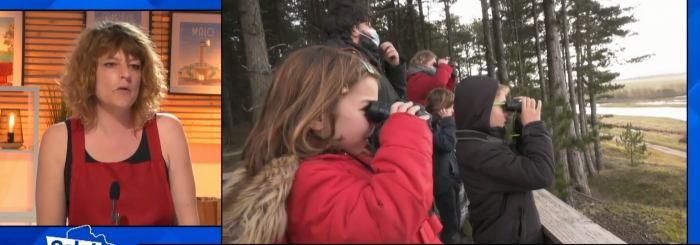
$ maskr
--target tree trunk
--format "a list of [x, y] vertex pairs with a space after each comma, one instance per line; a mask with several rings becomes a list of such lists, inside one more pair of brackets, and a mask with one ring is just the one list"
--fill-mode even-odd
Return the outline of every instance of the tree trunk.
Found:
[[446, 32], [447, 46], [448, 56], [451, 60], [455, 60], [455, 57], [453, 48], [454, 46], [452, 38], [453, 30], [452, 22], [450, 12], [450, 5], [449, 0], [443, 0], [444, 5], [445, 17]]
[[[402, 49], [403, 39], [403, 29], [404, 25], [400, 24], [399, 16], [398, 12], [400, 7], [400, 5], [397, 0], [391, 0], [391, 5], [394, 10], [391, 12], [393, 16], [392, 16], [391, 20], [392, 24], [392, 36], [395, 36], [391, 39], [395, 42], [395, 48], [399, 54]], [[403, 55], [399, 55], [400, 57], [404, 57]]]
[[[571, 60], [569, 38], [569, 29], [570, 23], [567, 14], [567, 0], [562, 0], [562, 9], [563, 35], [563, 40], [565, 64], [567, 69], [567, 78], [569, 97], [569, 102], [572, 108], [574, 128], [576, 134], [576, 138], [581, 141], [582, 137], [581, 130], [581, 125], [586, 125], [579, 122], [580, 117], [578, 117], [576, 112], [577, 106], [577, 102]], [[590, 154], [587, 150], [583, 149], [584, 159], [589, 174], [593, 175], [597, 174], [597, 169], [591, 160]]]
[[482, 21], [484, 36], [485, 58], [487, 71], [487, 75], [492, 78], [496, 78], [495, 66], [493, 41], [491, 32], [492, 32], [488, 14], [489, 6], [487, 2], [489, 0], [480, 0], [482, 9]]
[[[580, 28], [577, 27], [576, 30], [575, 35], [579, 40], [574, 43], [576, 55], [577, 76], [575, 90], [577, 94], [578, 114], [579, 119], [580, 123], [580, 134], [584, 142], [583, 146], [584, 156], [589, 167], [591, 166], [595, 166], [595, 162], [591, 154], [590, 148], [588, 142], [589, 138], [588, 129], [588, 121], [586, 117], [587, 114], [585, 106], [586, 107], [584, 88], [585, 84], [583, 80], [585, 68], [583, 64], [584, 60], [582, 49], [580, 45], [580, 39], [583, 37], [580, 34]], [[595, 167], [596, 173], [601, 170]]]
[[[593, 132], [593, 139], [595, 159], [595, 164], [598, 170], [604, 169], [602, 155], [602, 146], [600, 140], [600, 129], [597, 116], [597, 101], [596, 94], [598, 86], [598, 82], [595, 78], [595, 71], [592, 59], [592, 44], [590, 40], [586, 37], [586, 56], [588, 68], [587, 70], [588, 80], [588, 87], [590, 112], [591, 128]], [[591, 30], [590, 15], [590, 11], [586, 11], [587, 30]]]
[[[412, 37], [413, 42], [408, 42], [412, 44], [410, 50], [407, 50], [408, 54], [412, 55], [416, 53], [421, 49], [421, 45], [417, 30], [416, 29], [416, 19], [414, 11], [413, 2], [415, 0], [407, 0], [407, 15], [410, 28], [408, 28], [410, 37]], [[417, 0], [418, 2], [423, 1], [421, 0]]]
[[540, 88], [541, 96], [543, 103], [547, 104], [547, 95], [545, 86], [543, 66], [541, 55], [541, 50], [540, 46], [539, 33], [540, 33], [539, 29], [536, 0], [531, 0], [532, 4], [532, 12], [534, 24], [534, 33], [536, 54], [537, 60], [538, 76], [538, 80]]
[[428, 29], [425, 23], [425, 17], [423, 8], [423, 4], [422, 0], [416, 0], [418, 1], [419, 11], [419, 17], [420, 17], [419, 21], [420, 25], [421, 33], [423, 37], [423, 46], [421, 46], [421, 49], [430, 49], [429, 45], [431, 37], [425, 34], [429, 33], [427, 29]]
[[590, 115], [591, 127], [593, 135], [593, 139], [595, 159], [595, 164], [597, 168], [601, 170], [604, 169], [602, 155], [602, 146], [600, 140], [600, 131], [597, 115], [597, 102], [596, 93], [597, 85], [592, 73], [594, 73], [592, 62], [592, 48], [590, 42], [588, 42], [586, 48], [586, 54], [588, 67], [589, 71], [588, 90], [590, 110], [591, 110]]
[[272, 82], [272, 74], [268, 59], [268, 55], [264, 29], [262, 24], [259, 0], [239, 0], [239, 9], [241, 16], [241, 24], [243, 31], [243, 37], [245, 46], [246, 60], [248, 67], [249, 78], [251, 85], [253, 112], [253, 123], [259, 118], [260, 108], [264, 102], [267, 91]]
[[498, 71], [497, 72], [497, 77], [501, 84], [508, 84], [508, 69], [505, 58], [505, 50], [504, 43], [502, 35], [502, 28], [500, 12], [500, 0], [490, 0], [491, 11], [492, 15], [492, 23], [493, 29], [494, 45], [497, 62]]
[[[561, 100], [568, 101], [568, 94], [565, 82], [565, 74], [563, 70], [563, 61], [561, 56], [559, 34], [556, 24], [555, 10], [553, 0], [544, 0], [543, 5], [545, 20], [545, 27], [547, 52], [548, 76], [550, 80], [556, 82], [556, 86], [551, 88], [556, 96], [551, 101]], [[590, 194], [590, 190], [587, 181], [587, 177], [581, 157], [580, 151], [573, 147], [567, 147], [559, 152], [559, 159], [564, 168], [564, 177], [568, 173], [572, 174], [580, 191], [585, 194]], [[560, 123], [569, 123], [568, 129], [562, 137], [576, 137], [571, 117], [567, 119], [561, 119]], [[564, 105], [559, 104], [555, 108], [555, 113], [560, 114], [564, 109]], [[558, 137], [556, 134], [552, 137]]]
[[[233, 117], [232, 102], [230, 94], [230, 88], [231, 84], [235, 79], [235, 77], [229, 73], [225, 73], [223, 82], [221, 85], [222, 96], [221, 101], [221, 110], [222, 132], [222, 150], [225, 150], [226, 143], [230, 142], [233, 138], [233, 133], [232, 135], [234, 125], [233, 122]], [[227, 54], [223, 55], [223, 60], [222, 65], [225, 67], [232, 67], [232, 62], [230, 59], [231, 55], [228, 55], [228, 52], [234, 52], [230, 49], [224, 49]], [[225, 45], [230, 42], [223, 41], [222, 44]], [[224, 134], [224, 127], [229, 130]]]
[[[429, 25], [427, 28], [428, 44], [427, 49], [430, 50], [432, 49], [433, 45], [432, 46], [433, 36], [433, 28], [429, 28]], [[428, 22], [429, 24], [429, 16], [431, 12], [430, 4], [429, 4], [425, 7], [427, 7], [427, 13], [426, 18], [422, 21], [424, 22]]]
[[[520, 10], [516, 11], [513, 7], [514, 1], [509, 1], [510, 5], [509, 9], [512, 13], [512, 27], [515, 39], [514, 38], [515, 42], [517, 65], [518, 70], [517, 74], [518, 78], [518, 83], [521, 87], [521, 91], [528, 88], [525, 83], [525, 73], [523, 69], [524, 65], [523, 58], [523, 52], [519, 35], [519, 29], [521, 25], [519, 17], [516, 21], [516, 18], [520, 16]], [[525, 96], [529, 96], [529, 89], [524, 91]]]

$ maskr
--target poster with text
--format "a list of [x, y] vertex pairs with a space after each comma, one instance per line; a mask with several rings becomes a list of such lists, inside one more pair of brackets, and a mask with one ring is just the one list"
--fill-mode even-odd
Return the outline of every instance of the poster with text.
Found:
[[22, 55], [23, 15], [23, 11], [0, 11], [0, 86], [22, 86]]
[[176, 94], [221, 95], [221, 15], [217, 13], [176, 13], [172, 13], [171, 35], [170, 66], [169, 93]]
[[150, 19], [149, 17], [150, 11], [86, 11], [86, 26], [90, 27], [91, 26], [97, 23], [107, 21], [114, 21], [125, 22], [133, 24], [142, 28], [145, 33], [150, 33]]

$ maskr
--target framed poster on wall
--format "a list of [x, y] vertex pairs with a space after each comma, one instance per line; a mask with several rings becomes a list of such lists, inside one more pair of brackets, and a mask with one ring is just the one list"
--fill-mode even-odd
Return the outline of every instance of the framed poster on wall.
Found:
[[169, 94], [221, 95], [221, 90], [221, 13], [199, 13], [171, 12], [170, 51]]
[[23, 55], [23, 11], [0, 11], [0, 86], [21, 86], [22, 84], [23, 73], [22, 69]]
[[109, 20], [112, 21], [117, 21], [130, 23], [139, 26], [143, 29], [145, 33], [149, 33], [151, 20], [150, 15], [150, 11], [86, 11], [86, 26], [88, 27], [100, 22]]

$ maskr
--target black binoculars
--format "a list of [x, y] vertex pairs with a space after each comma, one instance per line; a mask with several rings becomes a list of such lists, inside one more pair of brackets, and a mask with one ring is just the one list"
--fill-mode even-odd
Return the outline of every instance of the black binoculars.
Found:
[[[451, 75], [452, 78], [456, 78], [457, 76], [457, 69], [454, 69]], [[434, 68], [437, 69], [439, 65], [438, 61], [437, 63], [436, 61], [433, 65]], [[455, 66], [449, 62], [447, 64], [454, 68]]]
[[[365, 109], [366, 114], [366, 118], [371, 122], [378, 123], [388, 119], [390, 115], [391, 104], [386, 103], [378, 101], [372, 101]], [[414, 106], [418, 106], [419, 108], [415, 115], [420, 116], [429, 115], [425, 108], [420, 104], [414, 103]], [[399, 99], [394, 102], [411, 102], [411, 101]]]
[[513, 100], [507, 101], [503, 106], [506, 111], [513, 112], [521, 112], [522, 106], [522, 101], [519, 99], [515, 99]]
[[[433, 67], [437, 69], [440, 63], [439, 62], [435, 62], [433, 65]], [[454, 67], [454, 65], [448, 62], [447, 64], [453, 67]]]

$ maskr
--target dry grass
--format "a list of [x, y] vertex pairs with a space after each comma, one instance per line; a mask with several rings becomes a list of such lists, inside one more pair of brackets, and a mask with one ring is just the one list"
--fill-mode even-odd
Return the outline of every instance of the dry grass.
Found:
[[684, 132], [687, 128], [687, 122], [679, 120], [667, 118], [657, 117], [648, 117], [626, 116], [617, 116], [617, 115], [610, 118], [604, 118], [603, 122], [611, 124], [619, 124], [623, 125], [629, 122], [636, 126], [645, 128], [664, 129]]
[[625, 89], [633, 89], [644, 88], [661, 89], [667, 86], [672, 86], [680, 84], [687, 84], [687, 79], [686, 75], [675, 75], [673, 76], [669, 76], [652, 78], [635, 80], [631, 80], [613, 81], [613, 83], [617, 84], [621, 84], [625, 85]]
[[[687, 151], [687, 143], [680, 143], [679, 141], [683, 136], [683, 135], [663, 133], [659, 132], [644, 131], [644, 140], [645, 142], [670, 148], [681, 151]], [[619, 128], [614, 128], [606, 131], [606, 133], [618, 136], [622, 135], [625, 129]]]
[[616, 125], [618, 127], [602, 132], [605, 133], [612, 134], [617, 136], [621, 135], [624, 129], [620, 128], [628, 123], [632, 123], [633, 126], [644, 130], [644, 138], [646, 142], [682, 151], [687, 151], [687, 144], [679, 142], [679, 141], [684, 135], [687, 129], [687, 122], [668, 118], [646, 117], [620, 116], [614, 116], [614, 117], [602, 119], [604, 123]]
[[666, 244], [670, 243], [683, 244], [687, 243], [687, 210], [683, 209], [666, 208], [628, 203], [610, 202], [600, 203], [580, 205], [579, 209], [588, 217], [629, 244]]
[[687, 159], [653, 150], [651, 156], [646, 160], [646, 164], [635, 167], [629, 166], [629, 161], [620, 148], [612, 142], [603, 142], [606, 169], [602, 171], [597, 176], [589, 178], [589, 182], [593, 196], [607, 202], [582, 208], [585, 213], [592, 217], [595, 221], [630, 243], [687, 243]]

